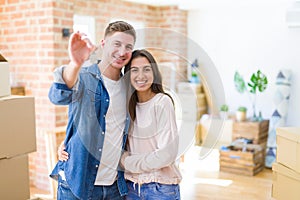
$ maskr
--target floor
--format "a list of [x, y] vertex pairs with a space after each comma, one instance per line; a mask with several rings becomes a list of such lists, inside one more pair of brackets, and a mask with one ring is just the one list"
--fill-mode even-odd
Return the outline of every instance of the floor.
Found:
[[[179, 165], [182, 172], [183, 178], [181, 185], [181, 200], [241, 200], [239, 199], [247, 200], [272, 200], [271, 196], [272, 180], [272, 169], [266, 169], [254, 176], [245, 176], [222, 172], [219, 171], [219, 155], [217, 149], [213, 150], [208, 156], [203, 159], [199, 159], [199, 152], [201, 151], [201, 147], [194, 146], [184, 155], [184, 162]], [[31, 192], [32, 200], [51, 200], [50, 195], [43, 191], [31, 188]]]
[[271, 200], [272, 176], [272, 169], [265, 169], [254, 176], [250, 176], [238, 175], [219, 171], [219, 151], [216, 149], [211, 152], [208, 156], [203, 159], [199, 159], [199, 154], [202, 148], [194, 146], [185, 154], [184, 163], [180, 166], [183, 176], [183, 180], [181, 184], [181, 190], [182, 200], [232, 200]]

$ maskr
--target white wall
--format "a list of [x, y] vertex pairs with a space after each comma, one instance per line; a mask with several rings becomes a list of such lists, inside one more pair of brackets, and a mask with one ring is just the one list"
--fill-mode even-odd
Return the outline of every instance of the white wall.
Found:
[[300, 97], [300, 28], [288, 28], [285, 18], [287, 8], [293, 2], [292, 0], [280, 1], [275, 0], [264, 4], [260, 2], [245, 6], [241, 5], [237, 6], [231, 3], [227, 4], [223, 3], [221, 8], [213, 5], [203, 7], [196, 10], [190, 10], [188, 13], [188, 37], [202, 47], [214, 63], [220, 74], [225, 90], [226, 100], [230, 107], [230, 111], [234, 111], [239, 105], [246, 105], [249, 109], [251, 116], [251, 103], [245, 94], [238, 93], [235, 89], [233, 81], [234, 72], [237, 70], [243, 75], [246, 81], [248, 81], [252, 73], [259, 69], [269, 78], [269, 84], [267, 90], [263, 93], [258, 93], [257, 104], [257, 109], [262, 111], [263, 117], [270, 118], [274, 109], [273, 99], [272, 99], [275, 89], [275, 82], [278, 71], [283, 68], [292, 70], [292, 77], [291, 98], [289, 104], [289, 112], [287, 120], [287, 126], [300, 126], [300, 107], [298, 104]]

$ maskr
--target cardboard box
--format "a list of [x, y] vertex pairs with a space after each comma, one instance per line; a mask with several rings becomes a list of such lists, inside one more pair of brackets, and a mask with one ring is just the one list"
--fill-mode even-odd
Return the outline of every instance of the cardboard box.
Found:
[[184, 154], [195, 142], [195, 141], [196, 121], [183, 121], [179, 120], [177, 121], [179, 136], [179, 141], [177, 158], [178, 158]]
[[[224, 119], [214, 118], [210, 117], [212, 116], [207, 115], [203, 115], [200, 121], [200, 129], [201, 133], [200, 134], [202, 138], [201, 141], [204, 141], [208, 134], [213, 134], [218, 135], [218, 140], [216, 144], [216, 146], [217, 148], [223, 145], [230, 145], [232, 141], [232, 132], [233, 120], [229, 119], [223, 120]], [[212, 132], [218, 127], [221, 127], [221, 132], [219, 133]]]
[[34, 98], [26, 96], [10, 96], [1, 98], [0, 99], [0, 158], [8, 158], [23, 154], [32, 152], [36, 150], [36, 136], [35, 119], [35, 115]]
[[274, 162], [272, 167], [273, 173], [272, 195], [272, 197], [276, 199], [277, 200], [299, 200], [300, 198], [300, 174], [290, 169], [279, 163]]
[[0, 199], [7, 200], [25, 200], [30, 198], [29, 174], [28, 161], [28, 157], [26, 154], [20, 156], [14, 157], [7, 159], [1, 159], [0, 162]]
[[9, 96], [11, 94], [10, 83], [9, 66], [9, 65], [6, 59], [0, 54], [0, 97], [7, 96]]
[[181, 93], [194, 94], [202, 93], [203, 92], [203, 88], [202, 84], [193, 83], [185, 82], [179, 82], [177, 85], [177, 93]]
[[276, 131], [277, 151], [277, 162], [282, 164], [286, 166], [299, 173], [300, 173], [300, 128], [294, 127], [283, 127], [281, 128], [277, 128]]
[[197, 94], [178, 93], [177, 96], [179, 100], [179, 105], [181, 109], [182, 114], [181, 112], [182, 117], [181, 119], [190, 121], [191, 120], [196, 121], [200, 120], [201, 116], [206, 113], [207, 113], [207, 106], [205, 96], [203, 93], [199, 94], [195, 95]]

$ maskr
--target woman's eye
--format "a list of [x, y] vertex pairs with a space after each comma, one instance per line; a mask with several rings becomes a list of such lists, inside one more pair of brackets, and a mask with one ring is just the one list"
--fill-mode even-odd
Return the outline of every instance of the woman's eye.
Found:
[[131, 69], [131, 72], [135, 73], [139, 71], [136, 69]]
[[150, 72], [151, 70], [151, 68], [149, 67], [145, 68], [144, 69], [145, 72]]

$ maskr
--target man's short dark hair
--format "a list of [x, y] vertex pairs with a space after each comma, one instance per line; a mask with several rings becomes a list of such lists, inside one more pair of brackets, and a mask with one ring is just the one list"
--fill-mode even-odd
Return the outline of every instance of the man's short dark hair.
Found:
[[114, 21], [116, 22], [111, 22], [105, 30], [105, 32], [104, 37], [109, 36], [115, 33], [116, 32], [123, 32], [132, 35], [134, 37], [134, 41], [136, 41], [136, 33], [133, 27], [133, 26], [126, 22], [122, 21]]

